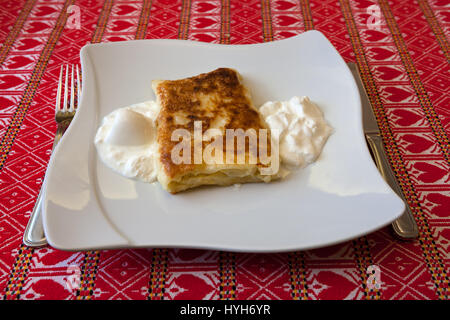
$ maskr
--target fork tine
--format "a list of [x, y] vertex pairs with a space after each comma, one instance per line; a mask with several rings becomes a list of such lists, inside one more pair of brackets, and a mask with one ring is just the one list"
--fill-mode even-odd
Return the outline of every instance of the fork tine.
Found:
[[80, 73], [79, 68], [77, 63], [76, 67], [76, 71], [77, 85], [77, 106], [80, 98], [81, 89], [80, 84]]
[[62, 65], [60, 70], [60, 74], [59, 79], [57, 92], [55, 108], [55, 112], [57, 112], [60, 110], [61, 100], [61, 95], [63, 71], [64, 65]]
[[75, 99], [74, 90], [75, 85], [74, 80], [74, 69], [75, 67], [72, 63], [71, 78], [71, 90], [70, 95], [71, 93], [70, 102], [69, 112], [73, 112], [74, 110], [74, 97]]
[[63, 112], [66, 112], [67, 110], [68, 91], [68, 77], [69, 67], [70, 66], [66, 65], [65, 81], [64, 88], [64, 94], [63, 109], [62, 107]]

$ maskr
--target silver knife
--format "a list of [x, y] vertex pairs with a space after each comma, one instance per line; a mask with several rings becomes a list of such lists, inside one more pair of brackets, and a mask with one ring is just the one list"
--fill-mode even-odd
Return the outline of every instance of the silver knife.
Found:
[[347, 63], [354, 77], [359, 89], [362, 104], [363, 124], [366, 141], [372, 153], [372, 156], [381, 174], [385, 180], [390, 186], [402, 199], [405, 203], [405, 212], [396, 220], [392, 224], [393, 229], [397, 235], [403, 239], [413, 239], [417, 238], [419, 233], [416, 222], [409, 206], [397, 181], [387, 158], [384, 148], [378, 125], [369, 99], [364, 87], [356, 64], [352, 63]]

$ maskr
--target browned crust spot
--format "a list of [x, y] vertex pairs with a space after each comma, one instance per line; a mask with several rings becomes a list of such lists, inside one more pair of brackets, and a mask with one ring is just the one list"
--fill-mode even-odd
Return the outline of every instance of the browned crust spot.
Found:
[[[248, 90], [242, 85], [239, 74], [235, 70], [227, 68], [220, 68], [213, 71], [188, 78], [177, 80], [167, 80], [154, 83], [154, 90], [161, 108], [156, 122], [157, 126], [157, 141], [159, 145], [160, 161], [166, 174], [170, 178], [186, 174], [197, 166], [201, 166], [204, 164], [173, 164], [171, 157], [171, 151], [178, 141], [171, 141], [172, 132], [176, 129], [187, 129], [193, 138], [194, 126], [194, 121], [202, 121], [202, 131], [204, 132], [220, 120], [222, 129], [241, 129], [245, 130], [253, 128], [257, 133], [259, 129], [266, 128], [258, 112], [253, 105]], [[181, 115], [185, 121], [181, 123], [176, 121], [176, 115]], [[194, 153], [191, 151], [192, 158]]]

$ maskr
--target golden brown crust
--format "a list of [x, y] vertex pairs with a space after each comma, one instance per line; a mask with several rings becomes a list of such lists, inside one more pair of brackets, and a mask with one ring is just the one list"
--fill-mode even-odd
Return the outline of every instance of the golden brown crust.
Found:
[[[193, 136], [194, 128], [194, 121], [202, 121], [202, 131], [205, 132], [211, 125], [220, 121], [224, 129], [235, 129], [240, 128], [244, 130], [251, 128], [257, 130], [265, 127], [257, 111], [253, 106], [247, 90], [241, 83], [239, 74], [235, 70], [226, 68], [220, 68], [211, 72], [198, 75], [194, 77], [178, 80], [154, 81], [153, 86], [161, 109], [157, 121], [157, 139], [159, 146], [160, 160], [168, 177], [172, 178], [187, 171], [193, 170], [195, 164], [183, 164], [177, 165], [172, 162], [171, 150], [179, 141], [171, 141], [172, 132], [176, 129], [187, 129]], [[182, 117], [185, 121], [176, 123], [175, 115]]]
[[[226, 138], [223, 138], [224, 165], [206, 165], [202, 158], [202, 163], [194, 164], [194, 143], [191, 143], [191, 164], [175, 164], [172, 160], [172, 150], [180, 142], [170, 139], [175, 129], [185, 129], [194, 137], [194, 122], [201, 121], [203, 135], [206, 130], [213, 128], [219, 129], [224, 137], [226, 129], [240, 129], [244, 132], [249, 129], [255, 129], [258, 148], [260, 144], [258, 135], [259, 129], [265, 129], [266, 127], [258, 112], [253, 105], [248, 91], [241, 82], [240, 75], [235, 70], [227, 68], [220, 68], [211, 72], [188, 78], [177, 80], [153, 80], [152, 85], [161, 108], [156, 122], [157, 128], [157, 140], [159, 147], [159, 174], [158, 179], [167, 190], [173, 193], [204, 184], [220, 184], [225, 185], [242, 182], [269, 181], [274, 177], [260, 175], [257, 167], [269, 167], [260, 163], [258, 155], [256, 155], [256, 163], [251, 164], [249, 160], [249, 139], [245, 139], [245, 147], [243, 151], [246, 160], [244, 164], [232, 163], [225, 161], [226, 147]], [[269, 131], [266, 143], [268, 156], [270, 156], [270, 134]], [[235, 143], [234, 153], [235, 159], [240, 151]], [[202, 146], [203, 150], [210, 141], [203, 141]]]

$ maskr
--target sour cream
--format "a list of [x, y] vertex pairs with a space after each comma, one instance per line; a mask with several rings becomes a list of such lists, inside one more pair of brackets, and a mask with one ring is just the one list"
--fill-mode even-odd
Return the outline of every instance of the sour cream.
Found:
[[109, 167], [116, 172], [128, 178], [131, 178], [150, 183], [156, 181], [157, 174], [156, 170], [157, 150], [155, 121], [159, 111], [159, 106], [154, 100], [145, 102], [118, 109], [105, 116], [95, 136], [95, 145], [101, 160]]
[[315, 161], [320, 154], [328, 138], [333, 131], [332, 127], [327, 123], [320, 108], [316, 105], [307, 97], [300, 97], [296, 96], [287, 101], [270, 101], [263, 104], [259, 110], [262, 116], [273, 133], [271, 134], [277, 141], [279, 145], [279, 154], [281, 163], [291, 167], [302, 168]]

